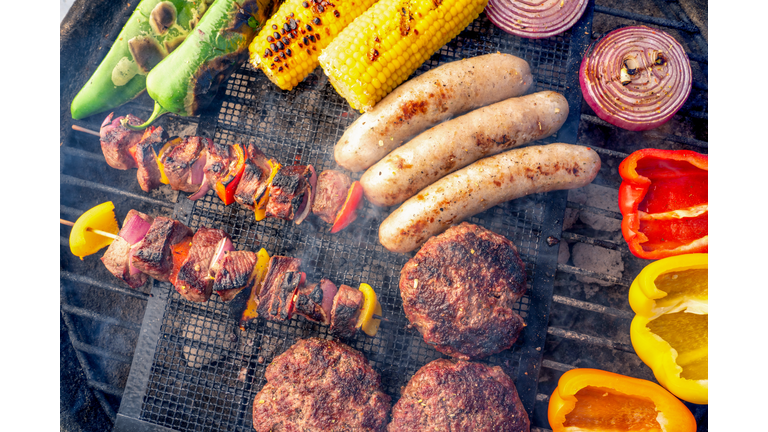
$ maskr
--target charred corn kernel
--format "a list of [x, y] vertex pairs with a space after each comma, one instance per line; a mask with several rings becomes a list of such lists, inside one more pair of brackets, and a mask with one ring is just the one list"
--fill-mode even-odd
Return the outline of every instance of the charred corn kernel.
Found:
[[[380, 0], [339, 34], [319, 57], [320, 64], [338, 93], [348, 101], [353, 108], [366, 112], [406, 79], [436, 51], [456, 36], [476, 18], [487, 4], [487, 0]], [[347, 60], [342, 62], [342, 52]], [[350, 64], [349, 59], [354, 59], [355, 64]], [[348, 68], [347, 74], [341, 65]]]
[[319, 65], [318, 56], [344, 28], [373, 4], [377, 0], [339, 0], [332, 3], [327, 0], [287, 0], [268, 21], [249, 46], [250, 61], [253, 66], [262, 70], [270, 80], [283, 90], [290, 90], [296, 86]]

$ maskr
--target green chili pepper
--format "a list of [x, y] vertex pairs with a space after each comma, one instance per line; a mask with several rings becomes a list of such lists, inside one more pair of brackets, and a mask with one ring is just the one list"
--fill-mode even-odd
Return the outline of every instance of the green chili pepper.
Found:
[[91, 77], [73, 100], [71, 107], [71, 114], [74, 119], [81, 119], [119, 106], [135, 98], [145, 90], [147, 74], [150, 70], [179, 45], [200, 20], [212, 0], [142, 0], [125, 25], [108, 53]]
[[279, 3], [275, 0], [215, 0], [198, 25], [186, 40], [171, 54], [153, 69], [147, 76], [147, 91], [155, 102], [154, 110], [147, 122], [138, 126], [124, 125], [139, 130], [147, 127], [161, 115], [170, 112], [185, 116], [197, 115], [213, 98], [219, 86], [239, 64], [247, 58], [249, 44], [258, 30], [251, 25], [265, 22], [277, 10]]

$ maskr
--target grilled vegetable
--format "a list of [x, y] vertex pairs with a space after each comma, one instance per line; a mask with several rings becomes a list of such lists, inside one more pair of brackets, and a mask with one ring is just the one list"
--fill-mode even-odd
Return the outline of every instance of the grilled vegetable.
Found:
[[368, 335], [374, 338], [380, 325], [380, 319], [373, 319], [373, 314], [381, 315], [382, 311], [381, 306], [374, 291], [371, 286], [365, 283], [361, 283], [359, 290], [363, 293], [364, 301], [355, 327], [360, 329]]
[[635, 314], [630, 330], [632, 344], [639, 357], [651, 368], [658, 382], [677, 397], [696, 404], [708, 404], [708, 254], [687, 254], [661, 259], [646, 266], [632, 283], [629, 293], [629, 302]]
[[361, 201], [363, 193], [363, 189], [359, 181], [352, 182], [352, 184], [348, 192], [347, 198], [343, 206], [339, 211], [331, 228], [331, 233], [335, 233], [342, 230], [356, 219], [356, 211]]
[[174, 50], [195, 26], [212, 0], [143, 0], [138, 5], [107, 54], [88, 81], [72, 101], [71, 114], [74, 119], [80, 119], [121, 105], [140, 95], [146, 88], [147, 73], [161, 60]]
[[433, 54], [467, 27], [483, 10], [488, 0], [415, 0], [411, 1], [397, 0], [380, 0], [341, 32], [323, 52], [319, 58], [320, 64], [337, 92], [349, 102], [352, 107], [364, 112], [370, 109], [380, 100], [406, 79]]
[[290, 90], [305, 78], [319, 65], [318, 56], [345, 27], [369, 8], [377, 0], [362, 0], [358, 2], [342, 1], [331, 3], [326, 0], [289, 0], [283, 4], [275, 15], [269, 19], [249, 47], [251, 64], [265, 73], [270, 80], [283, 90]]
[[246, 157], [245, 150], [242, 145], [238, 144], [231, 146], [235, 153], [235, 158], [232, 162], [225, 177], [215, 183], [215, 190], [219, 198], [223, 201], [224, 205], [231, 205], [234, 201], [234, 195], [244, 170]]
[[[267, 187], [263, 194], [259, 197], [255, 197], [256, 203], [254, 207], [254, 215], [256, 221], [260, 221], [266, 218], [266, 209], [269, 199], [269, 187]], [[271, 185], [271, 183], [277, 173], [282, 167], [280, 163], [272, 159], [267, 161], [271, 168], [271, 172], [269, 177], [267, 183]]]
[[595, 369], [572, 369], [562, 375], [555, 390], [551, 396], [548, 409], [548, 419], [553, 432], [580, 431], [648, 431], [671, 432], [694, 432], [697, 428], [695, 419], [687, 407], [679, 400], [660, 386], [652, 382]]
[[684, 150], [677, 151], [654, 149], [643, 149], [635, 152], [622, 161], [618, 169], [622, 180], [619, 192], [619, 208], [623, 216], [622, 233], [631, 252], [639, 258], [656, 259], [687, 253], [708, 252], [708, 156], [696, 152]]
[[148, 126], [164, 113], [171, 112], [186, 116], [196, 115], [214, 98], [219, 86], [243, 59], [247, 53], [247, 47], [256, 30], [268, 19], [276, 8], [276, 0], [215, 0], [191, 35], [176, 50], [153, 69], [147, 76], [147, 91], [155, 102], [154, 110], [148, 121], [134, 128], [140, 129]]
[[84, 256], [91, 255], [108, 246], [112, 243], [113, 238], [96, 233], [95, 230], [117, 235], [119, 231], [118, 224], [114, 211], [114, 204], [110, 201], [98, 205], [88, 210], [79, 217], [75, 222], [71, 230], [69, 240], [71, 252], [82, 260]]

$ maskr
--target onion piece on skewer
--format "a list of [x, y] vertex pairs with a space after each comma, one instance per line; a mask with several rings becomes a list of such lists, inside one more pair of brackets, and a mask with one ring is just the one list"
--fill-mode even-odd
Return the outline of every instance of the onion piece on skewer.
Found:
[[689, 60], [682, 46], [671, 36], [661, 31], [644, 26], [631, 26], [617, 29], [607, 34], [588, 49], [581, 65], [579, 75], [582, 94], [587, 103], [601, 119], [616, 126], [633, 131], [641, 131], [656, 128], [669, 120], [683, 105], [692, 90], [692, 74]]
[[490, 21], [506, 32], [520, 37], [536, 39], [545, 38], [563, 33], [569, 29], [580, 19], [587, 7], [588, 0], [490, 0], [485, 10]]

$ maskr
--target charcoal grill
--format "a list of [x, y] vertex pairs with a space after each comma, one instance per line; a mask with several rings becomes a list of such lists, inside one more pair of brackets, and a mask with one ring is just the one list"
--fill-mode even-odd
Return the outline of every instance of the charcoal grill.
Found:
[[[93, 255], [82, 262], [69, 254], [66, 238], [69, 231], [63, 227], [61, 261], [61, 311], [73, 350], [97, 401], [117, 430], [232, 430], [251, 431], [251, 403], [264, 382], [264, 371], [269, 362], [299, 339], [312, 336], [328, 337], [327, 328], [296, 317], [286, 325], [262, 321], [242, 332], [229, 317], [227, 306], [215, 296], [204, 305], [185, 301], [169, 284], [154, 281], [138, 291], [121, 287]], [[609, 190], [618, 189], [617, 165], [634, 146], [688, 148], [706, 153], [706, 43], [677, 3], [658, 0], [654, 17], [590, 3], [585, 15], [568, 33], [544, 40], [519, 39], [498, 30], [483, 16], [432, 57], [416, 74], [453, 60], [498, 51], [519, 55], [530, 63], [536, 79], [535, 90], [555, 90], [565, 95], [572, 110], [559, 134], [544, 141], [586, 144], [600, 153], [604, 165], [594, 184]], [[418, 368], [441, 355], [423, 341], [417, 330], [408, 328], [397, 287], [400, 269], [411, 255], [389, 253], [377, 241], [378, 225], [389, 212], [365, 203], [358, 221], [337, 235], [313, 217], [300, 226], [270, 219], [257, 223], [251, 214], [236, 205], [224, 207], [212, 192], [195, 203], [166, 187], [146, 195], [138, 186], [134, 172], [109, 169], [101, 155], [97, 138], [70, 130], [72, 123], [97, 131], [102, 118], [73, 122], [67, 109], [72, 98], [101, 59], [133, 8], [98, 1], [76, 4], [62, 26], [62, 60], [76, 52], [89, 53], [88, 62], [62, 62], [62, 101], [61, 214], [72, 219], [99, 202], [113, 200], [120, 221], [130, 208], [178, 219], [195, 229], [204, 226], [223, 229], [231, 235], [237, 249], [266, 249], [270, 254], [302, 257], [309, 281], [325, 277], [354, 287], [365, 281], [377, 289], [387, 321], [374, 339], [363, 335], [343, 341], [362, 352], [381, 375], [384, 391], [397, 400], [401, 388]], [[513, 348], [484, 360], [502, 367], [514, 380], [535, 430], [547, 430], [546, 405], [560, 375], [569, 368], [589, 366], [654, 380], [633, 352], [628, 335], [632, 314], [625, 298], [629, 283], [647, 262], [632, 257], [620, 236], [580, 223], [568, 223], [563, 231], [564, 215], [572, 219], [576, 212], [621, 220], [616, 208], [583, 203], [572, 193], [561, 191], [527, 197], [492, 208], [470, 220], [514, 240], [526, 265], [529, 291], [517, 305], [528, 326]], [[668, 127], [642, 134], [642, 140], [616, 146], [616, 138], [628, 135], [597, 118], [582, 101], [576, 73], [582, 55], [606, 16], [662, 27], [687, 46], [696, 76], [693, 95], [672, 123], [700, 125], [680, 133]], [[258, 71], [244, 65], [228, 80], [209, 109], [196, 118], [166, 117], [159, 123], [172, 133], [205, 136], [222, 143], [253, 142], [267, 154], [284, 164], [313, 164], [318, 171], [335, 167], [332, 148], [345, 129], [358, 115], [334, 90], [319, 68], [294, 91], [280, 92]], [[575, 265], [573, 260], [558, 260], [560, 248], [581, 243], [619, 253], [625, 270], [619, 277]], [[130, 113], [147, 118], [152, 109], [151, 100], [146, 95], [116, 110], [116, 116]], [[611, 285], [591, 297], [568, 290], [587, 276]], [[707, 431], [707, 408], [690, 405], [700, 423], [699, 431]], [[79, 24], [84, 22], [109, 22], [106, 28]]]

